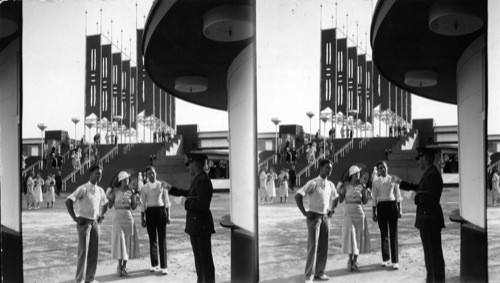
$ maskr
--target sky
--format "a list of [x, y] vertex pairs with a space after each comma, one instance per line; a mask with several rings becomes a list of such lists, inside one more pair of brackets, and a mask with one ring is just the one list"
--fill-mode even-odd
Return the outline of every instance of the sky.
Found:
[[[96, 34], [102, 27], [102, 34], [113, 38], [113, 42], [126, 54], [135, 54], [135, 27], [142, 28], [153, 0], [138, 0], [136, 9], [136, 0], [24, 0], [23, 8], [23, 138], [40, 137], [40, 131], [37, 127], [37, 123], [45, 123], [48, 130], [66, 130], [73, 139], [75, 135], [75, 126], [71, 121], [71, 117], [77, 117], [82, 121], [78, 124], [76, 137], [79, 139], [83, 133], [85, 58], [85, 34]], [[258, 128], [258, 132], [274, 132], [273, 116], [279, 118], [282, 124], [300, 124], [309, 132], [309, 119], [305, 113], [310, 110], [316, 112], [311, 131], [315, 132], [319, 125], [320, 28], [331, 28], [336, 24], [343, 33], [347, 31], [353, 41], [371, 56], [370, 46], [366, 44], [371, 24], [371, 14], [376, 0], [329, 0], [279, 0], [265, 1], [257, 0], [256, 15]], [[228, 130], [227, 112], [197, 106], [177, 99], [176, 124], [198, 124], [200, 131]], [[457, 125], [457, 106], [432, 101], [413, 95], [413, 118], [434, 118], [436, 125]]]

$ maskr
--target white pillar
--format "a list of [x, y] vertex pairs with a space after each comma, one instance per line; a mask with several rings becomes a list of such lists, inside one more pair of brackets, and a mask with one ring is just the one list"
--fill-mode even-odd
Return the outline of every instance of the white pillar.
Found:
[[460, 213], [462, 217], [473, 224], [482, 228], [486, 228], [485, 212], [485, 165], [485, 80], [486, 75], [485, 54], [485, 37], [483, 34], [471, 44], [462, 55], [457, 65], [457, 94], [458, 116], [460, 180]]
[[228, 71], [228, 103], [229, 125], [229, 150], [230, 186], [230, 209], [231, 221], [235, 224], [253, 233], [256, 232], [257, 221], [256, 217], [257, 201], [257, 184], [256, 180], [257, 172], [257, 135], [257, 127], [256, 104], [254, 44], [251, 44], [242, 51], [236, 58], [231, 65]]

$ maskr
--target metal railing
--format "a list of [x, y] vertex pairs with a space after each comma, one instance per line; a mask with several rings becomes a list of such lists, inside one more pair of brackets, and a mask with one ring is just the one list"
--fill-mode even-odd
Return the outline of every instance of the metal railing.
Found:
[[[260, 162], [259, 161], [258, 168], [260, 168], [265, 165], [265, 167], [269, 168], [269, 162], [272, 158], [274, 164], [278, 163], [277, 159], [277, 155], [276, 153], [272, 153], [274, 154], [264, 160]], [[304, 145], [303, 145], [296, 149], [296, 155], [299, 156], [299, 155], [304, 153]]]
[[23, 171], [22, 169], [22, 175], [24, 176], [27, 172], [32, 171], [34, 174], [35, 172], [36, 167], [38, 167], [40, 171], [41, 161], [42, 160], [38, 160], [38, 161], [24, 169]]
[[64, 193], [67, 189], [67, 181], [70, 180], [73, 184], [76, 180], [76, 173], [80, 171], [80, 175], [83, 175], [85, 171], [85, 168], [90, 168], [90, 160], [88, 159], [84, 161], [79, 168], [75, 169], [62, 180], [62, 190]]
[[65, 163], [67, 157], [69, 160], [69, 155], [70, 157], [69, 153], [73, 151], [73, 149], [71, 149], [67, 151], [60, 157], [62, 158], [62, 162]]
[[[66, 192], [67, 188], [67, 182], [70, 181], [73, 183], [76, 181], [76, 173], [80, 172], [80, 175], [83, 175], [86, 169], [89, 169], [91, 165], [90, 160], [90, 158], [83, 162], [79, 168], [75, 169], [66, 176], [62, 181], [62, 191]], [[118, 154], [118, 144], [111, 149], [111, 150], [101, 157], [98, 161], [99, 166], [103, 166], [104, 162], [109, 163], [109, 160], [114, 157], [115, 154]]]
[[276, 153], [274, 153], [274, 154], [264, 160], [258, 164], [259, 168], [260, 168], [265, 165], [266, 168], [269, 168], [269, 161], [272, 160], [273, 160], [274, 163], [274, 158], [276, 157]]
[[324, 153], [320, 153], [316, 158], [314, 162], [308, 164], [307, 166], [297, 173], [296, 178], [298, 187], [301, 183], [301, 177], [304, 173], [306, 178], [308, 178], [310, 175], [311, 168], [314, 166], [315, 169], [318, 169], [319, 164], [319, 160], [325, 157], [325, 155]]
[[333, 162], [336, 163], [338, 162], [339, 156], [342, 157], [352, 149], [354, 145], [353, 140], [350, 140], [350, 141], [337, 151], [335, 153], [333, 158]]
[[495, 168], [500, 169], [500, 160], [496, 161], [495, 163], [491, 164], [487, 167], [487, 172], [489, 173]]
[[[119, 145], [115, 145], [111, 150], [101, 157], [98, 161], [99, 166], [102, 168], [104, 164], [104, 160], [107, 163], [109, 163], [109, 160], [115, 157], [114, 156], [114, 155], [119, 153], [118, 146]], [[124, 149], [124, 154], [126, 154], [125, 150]]]
[[131, 149], [134, 148], [135, 144], [134, 143], [130, 143], [126, 145], [123, 149], [123, 153], [124, 155], [128, 153], [128, 151], [129, 153]]
[[367, 137], [363, 139], [359, 142], [358, 147], [359, 145], [359, 149], [363, 148], [370, 140], [371, 138], [369, 137]]

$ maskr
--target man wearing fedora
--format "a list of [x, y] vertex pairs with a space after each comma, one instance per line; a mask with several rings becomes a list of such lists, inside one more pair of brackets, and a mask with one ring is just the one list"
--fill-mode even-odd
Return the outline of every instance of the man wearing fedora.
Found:
[[419, 184], [413, 184], [403, 181], [398, 176], [393, 176], [394, 181], [400, 185], [400, 190], [417, 191], [414, 200], [417, 207], [415, 227], [419, 229], [424, 252], [425, 263], [427, 272], [426, 282], [444, 282], [445, 278], [445, 265], [443, 255], [441, 239], [441, 231], [444, 227], [444, 220], [442, 208], [440, 204], [440, 200], [443, 188], [443, 180], [439, 169], [434, 164], [434, 160], [436, 152], [434, 149], [424, 148], [417, 148], [418, 154], [416, 158], [420, 167], [424, 172]]
[[215, 233], [213, 219], [210, 209], [210, 205], [213, 193], [213, 187], [210, 179], [207, 173], [203, 170], [207, 157], [205, 154], [189, 153], [185, 156], [185, 163], [190, 173], [194, 178], [190, 187], [187, 191], [173, 186], [169, 188], [169, 194], [176, 196], [182, 196], [187, 197], [184, 205], [187, 212], [185, 232], [189, 234], [194, 255], [198, 282], [215, 282], [215, 271], [212, 254], [211, 245], [211, 234]]

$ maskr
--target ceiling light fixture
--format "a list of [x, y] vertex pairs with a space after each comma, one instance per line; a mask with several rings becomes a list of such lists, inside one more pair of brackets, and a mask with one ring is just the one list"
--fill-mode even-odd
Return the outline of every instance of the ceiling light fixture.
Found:
[[437, 84], [437, 73], [433, 71], [425, 70], [414, 70], [410, 71], [405, 72], [405, 84], [409, 86], [416, 87], [428, 87], [433, 86]]
[[185, 93], [197, 93], [206, 91], [208, 88], [208, 82], [207, 78], [199, 76], [184, 76], [182, 77], [177, 77], [175, 80], [175, 90]]
[[474, 1], [455, 1], [445, 0], [436, 3], [432, 6], [429, 12], [429, 28], [434, 32], [442, 35], [453, 36], [458, 36], [472, 33], [480, 29], [483, 25], [483, 21], [477, 9], [477, 5], [475, 5]]
[[245, 5], [224, 5], [212, 9], [205, 13], [204, 18], [203, 34], [208, 38], [215, 41], [224, 42], [233, 42], [247, 39], [253, 36], [252, 11], [252, 7]]

